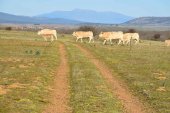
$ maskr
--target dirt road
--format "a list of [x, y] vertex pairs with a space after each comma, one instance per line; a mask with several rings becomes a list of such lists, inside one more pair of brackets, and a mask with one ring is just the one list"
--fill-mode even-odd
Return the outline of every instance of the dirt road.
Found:
[[142, 103], [141, 103], [137, 97], [133, 96], [129, 90], [128, 89], [126, 85], [115, 77], [114, 76], [111, 71], [112, 70], [107, 67], [105, 63], [104, 63], [98, 59], [96, 59], [94, 55], [87, 49], [77, 44], [78, 45], [74, 45], [77, 46], [89, 59], [98, 69], [103, 76], [103, 77], [106, 81], [108, 85], [111, 89], [113, 94], [117, 96], [118, 98], [122, 103], [124, 107], [125, 111], [125, 112], [130, 113], [153, 113], [152, 110], [146, 109]]
[[53, 89], [54, 89], [52, 94], [51, 103], [47, 106], [46, 110], [42, 113], [71, 113], [71, 110], [69, 106], [68, 107], [69, 97], [69, 88], [68, 90], [69, 83], [68, 79], [69, 69], [68, 60], [65, 47], [64, 44], [61, 43], [59, 46], [60, 62], [60, 64], [55, 75], [55, 77]]

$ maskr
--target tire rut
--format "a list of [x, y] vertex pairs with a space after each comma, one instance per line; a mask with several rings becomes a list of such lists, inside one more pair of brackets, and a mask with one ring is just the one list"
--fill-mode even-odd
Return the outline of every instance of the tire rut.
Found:
[[55, 75], [54, 85], [53, 87], [54, 89], [52, 93], [51, 103], [49, 104], [43, 113], [71, 113], [71, 110], [68, 104], [69, 98], [69, 85], [68, 80], [69, 68], [67, 55], [65, 45], [61, 43], [60, 42], [59, 48], [60, 60], [60, 64]]
[[124, 108], [125, 112], [130, 113], [154, 113], [152, 112], [154, 111], [149, 108], [144, 107], [144, 105], [140, 102], [138, 98], [132, 95], [128, 88], [123, 82], [119, 80], [115, 77], [114, 76], [111, 71], [106, 64], [98, 59], [96, 59], [94, 55], [87, 49], [86, 48], [79, 45], [80, 44], [75, 44], [75, 46], [77, 46], [89, 59], [97, 68], [103, 76], [103, 77], [106, 81], [109, 87], [110, 88], [111, 88], [113, 94], [117, 96], [117, 97], [121, 102]]

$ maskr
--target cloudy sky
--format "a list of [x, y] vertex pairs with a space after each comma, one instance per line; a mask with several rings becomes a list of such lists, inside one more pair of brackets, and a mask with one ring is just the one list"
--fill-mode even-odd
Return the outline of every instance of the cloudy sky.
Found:
[[148, 16], [170, 16], [170, 0], [0, 0], [0, 12], [4, 12], [18, 15], [33, 16], [40, 14], [46, 13], [58, 10], [67, 11], [75, 9], [86, 9], [98, 11], [109, 11], [116, 12], [135, 17]]

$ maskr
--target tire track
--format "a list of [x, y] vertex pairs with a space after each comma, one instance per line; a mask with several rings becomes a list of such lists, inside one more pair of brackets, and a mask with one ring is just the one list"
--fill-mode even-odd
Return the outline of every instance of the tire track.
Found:
[[69, 98], [69, 87], [68, 89], [69, 85], [68, 80], [69, 68], [67, 55], [65, 46], [63, 45], [65, 44], [60, 43], [59, 48], [60, 60], [60, 64], [57, 70], [54, 82], [54, 86], [53, 87], [54, 89], [52, 95], [51, 102], [47, 107], [43, 113], [71, 113], [71, 110], [68, 104]]
[[103, 76], [109, 86], [109, 88], [111, 88], [113, 94], [116, 95], [121, 102], [124, 107], [125, 111], [125, 112], [130, 113], [154, 113], [153, 110], [150, 109], [145, 107], [144, 106], [139, 100], [137, 97], [133, 96], [129, 90], [128, 89], [126, 85], [115, 77], [114, 76], [111, 71], [112, 70], [108, 68], [103, 62], [98, 59], [96, 59], [94, 55], [87, 49], [79, 45], [75, 44], [75, 46], [77, 46], [89, 59], [97, 68]]

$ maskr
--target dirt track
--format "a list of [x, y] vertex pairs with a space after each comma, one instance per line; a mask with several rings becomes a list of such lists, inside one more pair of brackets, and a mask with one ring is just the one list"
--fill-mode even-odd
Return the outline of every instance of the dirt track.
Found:
[[[126, 113], [153, 113], [153, 111], [147, 108], [147, 110], [144, 106], [136, 97], [131, 94], [126, 85], [115, 77], [114, 76], [111, 71], [103, 62], [98, 59], [96, 59], [94, 55], [87, 49], [79, 45], [74, 45], [77, 47], [84, 53], [86, 57], [88, 57], [91, 62], [95, 65], [103, 76], [103, 77], [106, 81], [108, 85], [111, 89], [113, 94], [117, 96], [120, 101], [121, 101], [123, 105]], [[60, 58], [60, 62], [61, 60], [59, 67], [58, 67], [54, 83], [54, 88], [52, 96], [52, 101], [47, 108], [43, 113], [71, 113], [71, 109], [68, 105], [69, 98], [68, 85], [69, 87], [68, 81], [69, 67], [67, 59], [68, 61], [68, 59], [66, 55], [66, 51], [64, 45], [62, 44], [60, 44], [59, 48]]]
[[43, 113], [71, 113], [71, 110], [68, 105], [69, 97], [69, 92], [68, 85], [69, 87], [68, 79], [69, 69], [68, 60], [65, 47], [64, 44], [60, 44], [59, 46], [60, 60], [60, 64], [57, 70], [54, 82], [53, 90], [54, 88], [52, 95], [51, 102], [47, 107]]
[[106, 81], [111, 89], [114, 95], [115, 93], [116, 95], [117, 96], [119, 100], [121, 100], [122, 103], [124, 107], [125, 111], [125, 112], [130, 113], [153, 113], [152, 110], [148, 109], [148, 108], [146, 109], [142, 103], [141, 105], [141, 103], [138, 98], [137, 98], [131, 94], [127, 87], [127, 86], [115, 77], [114, 76], [110, 70], [103, 62], [98, 59], [96, 59], [92, 53], [83, 47], [79, 45], [76, 45], [91, 61], [99, 70], [100, 72], [103, 76], [103, 77]]

